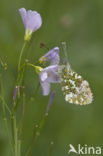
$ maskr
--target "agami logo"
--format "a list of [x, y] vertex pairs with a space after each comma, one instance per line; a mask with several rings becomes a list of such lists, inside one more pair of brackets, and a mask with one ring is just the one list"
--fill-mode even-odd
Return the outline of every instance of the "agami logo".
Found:
[[72, 153], [79, 154], [89, 154], [94, 155], [92, 154], [101, 155], [102, 153], [101, 147], [97, 146], [99, 147], [91, 147], [93, 146], [89, 147], [87, 145], [81, 146], [79, 143], [76, 149], [72, 144], [69, 144], [69, 150], [68, 154]]

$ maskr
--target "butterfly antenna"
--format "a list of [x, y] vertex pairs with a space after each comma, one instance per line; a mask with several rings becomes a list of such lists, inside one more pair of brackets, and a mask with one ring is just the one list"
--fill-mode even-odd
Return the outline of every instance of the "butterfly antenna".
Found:
[[67, 51], [67, 47], [66, 42], [62, 42], [61, 45], [62, 43], [63, 50], [65, 57], [65, 61], [67, 66], [70, 68], [70, 65], [68, 59]]

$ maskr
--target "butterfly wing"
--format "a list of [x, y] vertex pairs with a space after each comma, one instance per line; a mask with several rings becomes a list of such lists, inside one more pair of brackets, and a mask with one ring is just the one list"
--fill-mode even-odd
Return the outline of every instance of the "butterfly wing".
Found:
[[85, 80], [77, 73], [73, 71], [70, 67], [71, 66], [67, 67], [69, 66], [63, 66], [61, 74], [61, 80], [62, 90], [65, 97], [65, 99], [67, 102], [76, 104], [81, 105], [90, 104], [92, 102], [93, 98], [93, 96], [91, 90], [89, 86], [89, 83]]

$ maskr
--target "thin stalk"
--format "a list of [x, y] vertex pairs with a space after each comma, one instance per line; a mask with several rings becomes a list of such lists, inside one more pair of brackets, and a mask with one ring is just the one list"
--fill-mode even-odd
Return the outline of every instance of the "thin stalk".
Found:
[[52, 142], [51, 141], [48, 152], [48, 156], [51, 156], [52, 148], [52, 147], [54, 143]]
[[34, 136], [33, 137], [32, 142], [26, 154], [26, 156], [30, 156], [32, 152], [32, 150], [34, 146], [34, 144], [39, 136], [41, 132], [42, 128], [43, 128], [48, 115], [46, 112], [42, 120], [41, 121], [41, 122], [38, 128], [37, 129], [37, 130]]
[[[21, 60], [25, 47], [27, 42], [25, 41], [22, 47], [19, 58], [18, 67], [18, 73], [16, 82], [16, 86], [19, 86], [20, 84], [21, 78], [23, 78], [22, 83], [24, 83], [25, 76], [26, 70], [26, 66], [27, 62], [25, 60], [25, 62], [21, 67]], [[18, 87], [18, 95], [20, 95], [20, 90]], [[18, 99], [17, 102], [15, 106], [17, 108], [18, 103]], [[23, 69], [23, 74], [21, 70], [21, 69]], [[21, 72], [21, 73], [20, 74], [20, 72]]]
[[25, 48], [27, 42], [25, 41], [21, 50], [19, 58], [18, 67], [18, 71], [19, 73], [21, 63], [21, 59]]
[[[42, 129], [45, 122], [45, 120], [48, 114], [46, 112], [41, 122], [39, 128], [37, 125], [36, 130], [34, 133], [33, 137], [32, 142], [26, 154], [26, 156], [29, 156], [31, 154], [34, 143], [36, 140], [38, 136], [38, 134], [40, 134], [41, 129]], [[40, 86], [40, 82], [39, 82], [35, 91], [34, 96], [35, 98], [36, 96]]]
[[18, 156], [17, 153], [18, 155], [17, 151], [18, 153], [18, 132], [16, 120], [16, 110], [14, 106], [14, 103], [13, 106], [11, 118], [11, 122], [12, 126], [11, 124], [12, 128], [12, 134], [13, 138], [14, 150], [14, 156]]
[[21, 85], [24, 86], [25, 78], [26, 77], [27, 65], [28, 61], [25, 60], [25, 64], [22, 75], [22, 80]]
[[[3, 99], [5, 107], [10, 115], [11, 115], [11, 110], [10, 109], [4, 100], [5, 99]], [[0, 96], [0, 98], [2, 102], [2, 98]]]
[[[2, 79], [0, 74], [0, 89], [1, 93], [0, 97], [2, 104], [3, 117], [4, 125], [6, 130], [9, 143], [12, 155], [13, 155], [13, 151], [14, 153], [12, 143], [9, 131], [8, 126], [7, 118], [6, 114], [5, 105], [5, 101], [3, 95], [3, 89], [1, 79]], [[9, 107], [8, 108], [9, 110]]]
[[[40, 82], [39, 82], [34, 93], [34, 96], [32, 97], [36, 97], [37, 94], [40, 87]], [[26, 64], [32, 67], [35, 68], [35, 65], [30, 63], [28, 63]]]
[[7, 71], [8, 71], [9, 74], [14, 84], [14, 78], [12, 73], [9, 69], [7, 65], [7, 62], [6, 64], [0, 56], [0, 63], [4, 70]]
[[34, 64], [28, 63], [28, 65], [33, 67], [34, 69], [35, 67], [35, 65]]
[[21, 156], [21, 140], [18, 140], [18, 156]]
[[8, 106], [5, 102], [4, 100], [5, 107], [11, 116], [11, 111]]
[[[14, 148], [15, 156], [20, 156], [21, 142], [22, 141], [18, 140], [18, 132], [16, 120], [16, 113], [17, 103], [15, 107], [13, 104], [13, 110], [11, 119], [12, 121], [12, 130], [14, 142]], [[18, 87], [19, 83], [20, 85], [21, 76], [20, 72], [21, 66], [21, 61], [24, 50], [27, 42], [25, 41], [22, 47], [19, 58], [18, 66], [18, 70], [17, 83], [16, 81]], [[25, 77], [24, 73], [25, 75], [25, 68], [23, 74]], [[23, 79], [23, 84], [24, 82], [24, 77]], [[19, 89], [18, 92], [20, 92]], [[25, 65], [24, 67], [26, 68]]]
[[22, 130], [22, 128], [23, 124], [22, 124], [25, 110], [25, 94], [23, 94], [23, 99], [22, 106], [22, 110], [21, 117], [19, 122], [18, 127], [19, 136], [17, 137], [21, 138]]
[[18, 148], [18, 138], [17, 133], [16, 120], [16, 115], [14, 114], [13, 118], [12, 116], [13, 122], [13, 126], [14, 140], [14, 150], [15, 156], [18, 156], [18, 152], [17, 154]]
[[[46, 112], [43, 117], [41, 121], [39, 126], [37, 127], [35, 128], [37, 128], [35, 134], [34, 132], [34, 136], [33, 136], [31, 144], [26, 154], [26, 156], [30, 156], [32, 152], [32, 150], [34, 146], [34, 144], [36, 141], [41, 132], [41, 131], [43, 128], [45, 124], [46, 120], [48, 116], [48, 113], [54, 98], [55, 94], [55, 93], [54, 91], [50, 97], [47, 107]], [[50, 152], [51, 152], [51, 151], [50, 150]]]
[[34, 96], [35, 98], [39, 90], [40, 86], [40, 82], [39, 82], [36, 89], [34, 93]]
[[22, 155], [21, 154], [21, 138], [23, 125], [23, 120], [25, 109], [25, 94], [23, 94], [23, 98], [22, 111], [21, 118], [19, 122], [18, 129], [18, 156]]
[[3, 119], [5, 127], [7, 134], [10, 146], [10, 148], [13, 156], [13, 148], [10, 135], [9, 132], [7, 120], [5, 108], [5, 104], [3, 98], [1, 96], [2, 101], [2, 105], [3, 115]]

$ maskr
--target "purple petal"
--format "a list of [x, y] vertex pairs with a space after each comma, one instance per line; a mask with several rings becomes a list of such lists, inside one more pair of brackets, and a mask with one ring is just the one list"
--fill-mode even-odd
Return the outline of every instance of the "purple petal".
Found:
[[40, 79], [42, 82], [47, 81], [50, 83], [59, 83], [60, 81], [60, 77], [58, 73], [57, 74], [58, 66], [59, 65], [53, 65], [48, 67], [47, 67], [42, 70], [40, 74]]
[[22, 9], [19, 9], [20, 14], [22, 18], [25, 28], [26, 26], [26, 9], [24, 8], [20, 8]]
[[59, 47], [56, 47], [54, 48], [48, 52], [45, 56], [47, 61], [50, 61], [51, 65], [59, 64]]
[[46, 71], [43, 71], [42, 73], [41, 71], [40, 78], [42, 82], [46, 80], [48, 77], [48, 75]]
[[45, 82], [40, 81], [43, 93], [44, 96], [47, 96], [49, 94], [50, 90], [50, 83], [47, 81], [43, 81]]
[[50, 83], [60, 83], [61, 81], [60, 82], [60, 77], [58, 73], [57, 74], [58, 66], [59, 65], [53, 65], [48, 67], [47, 67], [42, 70], [40, 74], [40, 82], [42, 87], [43, 93], [43, 95], [48, 95], [50, 91]]
[[59, 47], [56, 47], [52, 49], [46, 54], [42, 57], [40, 59], [41, 61], [44, 57], [45, 59], [43, 60], [48, 61], [49, 61], [51, 65], [56, 65], [57, 64], [58, 65], [60, 60], [59, 55]]
[[58, 66], [59, 65], [52, 65], [48, 67], [43, 70], [48, 73], [48, 81], [52, 83], [59, 83], [60, 81], [60, 77], [58, 73], [57, 74]]
[[40, 14], [35, 11], [30, 11], [32, 10], [28, 11], [27, 12], [27, 18], [26, 29], [29, 29], [33, 31], [33, 32], [40, 28], [41, 24], [42, 24], [42, 20]]
[[49, 72], [56, 72], [58, 69], [58, 65], [53, 65], [49, 66], [43, 69], [42, 71]]
[[48, 82], [55, 83], [60, 83], [61, 81], [60, 76], [55, 72], [51, 72], [49, 77], [48, 78]]
[[22, 9], [19, 9], [20, 14], [22, 18], [24, 25], [26, 29], [27, 30], [31, 30], [33, 32], [40, 28], [42, 23], [42, 20], [40, 14], [38, 12], [30, 10], [26, 11], [25, 8], [20, 8]]

